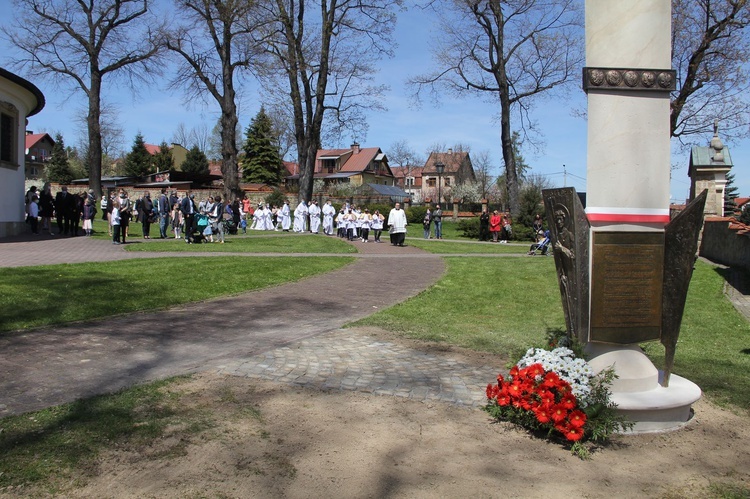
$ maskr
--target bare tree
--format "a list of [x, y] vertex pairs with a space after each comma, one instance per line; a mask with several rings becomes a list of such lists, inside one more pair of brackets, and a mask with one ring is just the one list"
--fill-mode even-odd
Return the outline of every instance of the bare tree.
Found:
[[[211, 151], [219, 151], [220, 143], [220, 137], [214, 136], [218, 133], [219, 127], [218, 123], [210, 133], [207, 125], [202, 122], [192, 128], [187, 128], [185, 124], [181, 122], [173, 134], [171, 141], [181, 145], [187, 149], [196, 147], [210, 159], [215, 157], [211, 155]], [[216, 152], [220, 156], [220, 152]]]
[[401, 167], [401, 175], [404, 180], [404, 186], [406, 186], [406, 178], [411, 176], [411, 173], [414, 167], [423, 165], [424, 161], [409, 145], [407, 140], [402, 139], [393, 143], [387, 151], [387, 156], [391, 165]]
[[[102, 160], [102, 175], [106, 174], [111, 166], [112, 159], [122, 155], [123, 151], [124, 137], [124, 130], [119, 119], [119, 111], [116, 106], [102, 102], [100, 109], [100, 125]], [[88, 127], [87, 110], [79, 110], [79, 114], [75, 117], [78, 123], [77, 129], [78, 135], [78, 148], [82, 153], [82, 159], [84, 163], [86, 172], [91, 172], [91, 159], [89, 153]]]
[[671, 134], [684, 143], [686, 138], [696, 135], [704, 135], [712, 131], [714, 119], [719, 118], [722, 123], [722, 132], [730, 137], [747, 137], [750, 133], [748, 125], [750, 121], [750, 80], [748, 70], [750, 43], [747, 28], [750, 23], [750, 5], [747, 0], [672, 0], [672, 65], [677, 73], [677, 90], [672, 93], [670, 127]]
[[[189, 97], [210, 97], [220, 106], [221, 157], [225, 199], [235, 199], [239, 194], [237, 127], [239, 122], [236, 102], [237, 94], [237, 78], [240, 72], [249, 69], [255, 59], [257, 46], [253, 36], [259, 34], [259, 27], [254, 14], [255, 3], [244, 0], [180, 0], [175, 3], [182, 24], [168, 32], [166, 44], [168, 49], [179, 55], [182, 62], [176, 75], [171, 83], [172, 87], [187, 87]], [[204, 151], [208, 150], [210, 134], [207, 129]]]
[[477, 184], [479, 188], [480, 195], [482, 199], [488, 199], [490, 189], [495, 180], [492, 173], [495, 168], [493, 164], [489, 150], [483, 150], [473, 156], [472, 163], [474, 168]]
[[[355, 138], [366, 130], [364, 111], [368, 109], [382, 109], [379, 98], [386, 87], [369, 84], [376, 71], [375, 62], [383, 56], [391, 56], [390, 36], [396, 21], [394, 10], [404, 0], [321, 0], [313, 4], [308, 0], [274, 0], [258, 5], [266, 10], [263, 17], [269, 21], [274, 37], [266, 46], [267, 66], [261, 76], [268, 94], [288, 100], [289, 114], [292, 118], [300, 173], [299, 200], [310, 200], [313, 190], [313, 176], [317, 150], [321, 147], [325, 116], [327, 120], [327, 129], [337, 137], [348, 130]], [[271, 103], [270, 108], [275, 109], [275, 103]]]
[[423, 91], [438, 92], [443, 89], [457, 94], [470, 93], [494, 95], [499, 107], [501, 141], [508, 185], [511, 211], [516, 216], [519, 211], [519, 181], [513, 155], [511, 117], [516, 110], [521, 129], [530, 124], [528, 114], [533, 98], [580, 77], [580, 69], [583, 59], [580, 8], [575, 0], [434, 0], [429, 4], [436, 12], [440, 20], [438, 47], [435, 52], [436, 71], [410, 79], [418, 99]]
[[177, 127], [177, 129], [173, 132], [171, 140], [172, 143], [178, 144], [188, 149], [192, 147], [191, 131], [187, 127], [184, 122], [180, 122]]
[[13, 45], [21, 51], [22, 56], [12, 61], [12, 65], [25, 68], [27, 73], [48, 78], [61, 86], [70, 84], [85, 94], [88, 100], [87, 128], [88, 132], [88, 154], [90, 185], [98, 195], [101, 191], [102, 147], [101, 114], [101, 99], [103, 79], [110, 74], [120, 76], [131, 85], [158, 74], [152, 58], [158, 53], [158, 40], [153, 34], [159, 30], [158, 23], [148, 15], [148, 0], [104, 0], [100, 1], [68, 0], [14, 0], [14, 7], [23, 21], [3, 27], [3, 31]]

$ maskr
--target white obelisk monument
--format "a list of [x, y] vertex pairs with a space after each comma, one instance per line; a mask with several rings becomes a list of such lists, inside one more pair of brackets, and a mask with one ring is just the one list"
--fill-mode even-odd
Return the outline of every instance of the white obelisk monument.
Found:
[[670, 175], [670, 90], [674, 89], [675, 75], [671, 68], [671, 0], [585, 0], [586, 58], [582, 84], [588, 96], [588, 130], [586, 215], [591, 225], [590, 304], [590, 323], [587, 349], [597, 370], [614, 364], [619, 377], [613, 386], [613, 400], [638, 423], [636, 432], [673, 428], [690, 418], [690, 405], [700, 397], [700, 388], [683, 378], [674, 375], [668, 389], [661, 385], [658, 371], [638, 347], [639, 342], [658, 340], [661, 331], [662, 289], [664, 262], [664, 227], [669, 221]]

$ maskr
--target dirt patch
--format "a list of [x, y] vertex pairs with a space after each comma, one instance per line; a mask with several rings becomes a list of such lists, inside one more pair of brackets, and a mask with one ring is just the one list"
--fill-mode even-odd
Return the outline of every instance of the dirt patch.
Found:
[[[322, 392], [279, 384], [204, 373], [171, 388], [181, 393], [181, 407], [202, 417], [188, 425], [176, 425], [162, 438], [139, 450], [108, 450], [80, 481], [62, 486], [62, 495], [69, 497], [305, 497], [653, 497], [711, 497], [721, 490], [750, 491], [749, 419], [721, 409], [704, 400], [697, 403], [695, 420], [683, 430], [669, 433], [618, 437], [609, 446], [598, 449], [590, 461], [581, 461], [564, 448], [533, 437], [509, 425], [493, 423], [484, 412], [440, 403], [422, 403], [400, 398], [348, 392]], [[4, 492], [6, 496], [30, 496], [42, 491], [25, 489]]]

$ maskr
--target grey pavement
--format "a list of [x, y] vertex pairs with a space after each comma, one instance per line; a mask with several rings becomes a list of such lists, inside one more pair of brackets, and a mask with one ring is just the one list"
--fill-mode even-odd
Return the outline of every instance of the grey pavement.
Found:
[[[345, 324], [414, 296], [438, 280], [445, 271], [443, 259], [412, 247], [397, 248], [387, 244], [355, 243], [360, 253], [355, 262], [333, 272], [292, 283], [230, 297], [195, 303], [160, 311], [130, 314], [60, 326], [0, 335], [0, 416], [27, 412], [169, 376], [209, 370], [241, 376], [255, 377], [328, 389], [343, 389], [476, 406], [482, 402], [484, 386], [496, 376], [496, 367], [475, 368], [438, 355], [430, 355], [389, 342], [378, 341], [354, 330], [340, 329]], [[87, 238], [49, 238], [22, 237], [0, 242], [0, 266], [7, 267], [48, 263], [85, 262], [132, 258], [188, 256], [194, 253], [128, 252], [106, 241]], [[196, 253], [203, 257], [217, 254]]]

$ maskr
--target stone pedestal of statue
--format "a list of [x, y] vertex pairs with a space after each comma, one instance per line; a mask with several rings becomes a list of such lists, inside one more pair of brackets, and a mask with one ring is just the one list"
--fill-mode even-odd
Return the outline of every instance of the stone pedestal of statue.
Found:
[[657, 370], [637, 345], [617, 345], [598, 343], [589, 343], [586, 348], [586, 353], [590, 356], [589, 364], [598, 372], [613, 365], [619, 378], [613, 382], [611, 399], [618, 407], [618, 411], [636, 424], [631, 432], [642, 433], [664, 431], [680, 428], [692, 418], [691, 405], [701, 397], [701, 390], [696, 384], [672, 373], [668, 388], [663, 385], [663, 372]]

